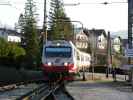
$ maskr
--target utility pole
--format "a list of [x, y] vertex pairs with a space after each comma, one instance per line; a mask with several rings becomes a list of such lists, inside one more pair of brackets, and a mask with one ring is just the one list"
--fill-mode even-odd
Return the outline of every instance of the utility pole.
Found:
[[94, 80], [94, 65], [95, 61], [94, 54], [94, 49], [92, 49], [92, 80]]
[[110, 77], [109, 76], [110, 69], [112, 65], [112, 61], [111, 57], [112, 59], [111, 55], [112, 57], [111, 50], [111, 43], [110, 32], [108, 32], [107, 46], [107, 65], [106, 74], [106, 78]]
[[[133, 32], [132, 34], [133, 30], [132, 27], [133, 29], [133, 0], [128, 0], [128, 48], [131, 49], [132, 49], [132, 36]], [[128, 76], [129, 76], [129, 81], [132, 81], [133, 84], [133, 78], [132, 80], [133, 76], [133, 68], [131, 68], [130, 72]], [[128, 58], [128, 63], [131, 64], [131, 57]], [[132, 86], [133, 88], [133, 85]]]
[[47, 0], [44, 0], [44, 16], [43, 29], [43, 43], [45, 40], [45, 44], [47, 40], [47, 27], [46, 22], [47, 24], [46, 20], [47, 22], [47, 9], [46, 11], [47, 7], [46, 9], [47, 5], [46, 7], [47, 3]]
[[97, 42], [95, 34], [95, 29], [92, 29], [92, 36], [91, 34], [92, 42], [91, 40], [92, 44], [91, 50], [92, 52], [91, 51], [92, 61], [92, 70], [91, 68], [92, 72], [92, 80], [94, 80], [95, 66], [95, 57], [97, 46], [96, 47], [97, 43]]
[[[132, 0], [128, 0], [128, 48], [131, 49], [132, 49], [132, 33], [133, 29], [132, 31], [133, 17], [132, 19], [133, 15], [133, 12], [132, 14], [133, 8], [133, 1]], [[128, 62], [129, 60], [129, 65], [131, 62], [131, 58], [129, 58]]]

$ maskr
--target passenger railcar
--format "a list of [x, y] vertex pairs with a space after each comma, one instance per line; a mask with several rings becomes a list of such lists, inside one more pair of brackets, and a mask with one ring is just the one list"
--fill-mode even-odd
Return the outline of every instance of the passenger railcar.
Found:
[[74, 44], [70, 41], [61, 40], [58, 40], [54, 41], [48, 41], [46, 42], [48, 43], [44, 44], [43, 49], [42, 64], [42, 68], [45, 75], [46, 76], [48, 76], [48, 78], [63, 78], [67, 80], [72, 79], [74, 74], [78, 73], [81, 70], [89, 67], [90, 66], [90, 62], [91, 58], [90, 54], [88, 54], [84, 52], [82, 52], [76, 48]]

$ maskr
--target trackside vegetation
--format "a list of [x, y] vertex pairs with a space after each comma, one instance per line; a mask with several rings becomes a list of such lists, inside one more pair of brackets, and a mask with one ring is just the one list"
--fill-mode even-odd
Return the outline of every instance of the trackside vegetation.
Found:
[[13, 67], [20, 68], [22, 63], [24, 59], [24, 57], [26, 54], [25, 50], [18, 44], [16, 43], [12, 43], [8, 42], [2, 38], [0, 38], [0, 65], [3, 66]]

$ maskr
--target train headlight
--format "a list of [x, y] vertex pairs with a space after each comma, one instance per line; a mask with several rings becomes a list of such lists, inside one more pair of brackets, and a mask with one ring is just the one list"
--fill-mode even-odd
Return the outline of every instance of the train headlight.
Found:
[[64, 66], [68, 66], [68, 63], [66, 62], [65, 61]]
[[47, 63], [49, 67], [50, 66], [53, 64], [50, 62]]

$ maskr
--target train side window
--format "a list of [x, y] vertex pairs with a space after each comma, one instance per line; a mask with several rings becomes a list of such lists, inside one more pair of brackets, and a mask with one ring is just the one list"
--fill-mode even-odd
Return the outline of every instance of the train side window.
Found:
[[85, 61], [88, 61], [89, 59], [90, 58], [86, 56], [85, 59]]
[[84, 61], [84, 57], [82, 55], [81, 57], [81, 61]]
[[80, 60], [80, 57], [78, 53], [77, 54], [77, 60]]
[[89, 61], [89, 57], [87, 57], [86, 61]]
[[91, 60], [89, 56], [88, 59], [89, 62]]
[[77, 54], [75, 49], [74, 52], [74, 56], [78, 55]]
[[84, 57], [84, 61], [88, 60], [86, 59], [88, 58]]
[[88, 61], [88, 57], [86, 57], [86, 61]]

